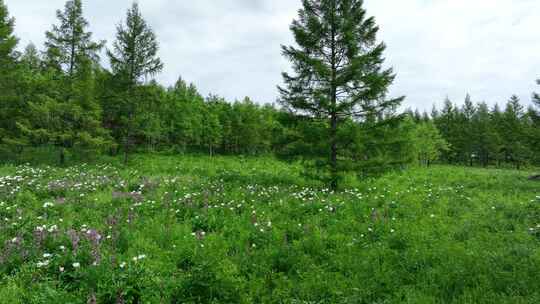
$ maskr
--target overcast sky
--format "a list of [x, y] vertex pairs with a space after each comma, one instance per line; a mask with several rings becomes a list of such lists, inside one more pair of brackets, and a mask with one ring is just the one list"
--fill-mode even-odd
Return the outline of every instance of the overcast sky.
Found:
[[[519, 95], [524, 102], [530, 102], [532, 90], [540, 90], [533, 81], [540, 76], [540, 0], [365, 0], [368, 14], [374, 15], [381, 28], [379, 38], [388, 44], [386, 65], [394, 67], [398, 77], [390, 92], [393, 96], [406, 95], [405, 107], [430, 109], [434, 103], [440, 104], [447, 95], [453, 101], [461, 103], [468, 91], [474, 100], [503, 103], [513, 94]], [[166, 65], [164, 71], [157, 79], [165, 85], [173, 84], [179, 76], [197, 85], [203, 95], [213, 93], [232, 99], [248, 96], [259, 102], [274, 102], [277, 97], [276, 85], [281, 84], [281, 72], [290, 66], [280, 55], [280, 45], [293, 43], [289, 27], [301, 4], [301, 0], [203, 0], [189, 1], [167, 0], [138, 0], [143, 14], [158, 36], [161, 48], [160, 55]], [[16, 32], [23, 46], [32, 40], [41, 49], [45, 33], [55, 21], [55, 10], [63, 7], [65, 0], [5, 0], [11, 13], [16, 19]], [[132, 0], [83, 0], [85, 14], [95, 39], [106, 39], [109, 45], [114, 39], [115, 25], [123, 19]]]

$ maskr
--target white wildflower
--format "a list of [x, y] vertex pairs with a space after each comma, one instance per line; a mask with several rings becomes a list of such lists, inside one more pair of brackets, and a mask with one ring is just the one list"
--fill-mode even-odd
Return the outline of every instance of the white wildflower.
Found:
[[42, 262], [38, 262], [37, 265], [38, 268], [41, 268], [49, 265], [50, 261], [46, 260]]

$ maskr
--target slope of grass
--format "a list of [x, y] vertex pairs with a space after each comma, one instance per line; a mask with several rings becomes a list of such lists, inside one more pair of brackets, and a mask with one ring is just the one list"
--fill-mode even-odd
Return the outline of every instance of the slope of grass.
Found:
[[127, 169], [118, 164], [82, 165], [66, 168], [20, 166], [0, 168], [0, 303], [540, 303], [540, 183], [527, 180], [528, 172], [441, 167], [413, 169], [362, 182], [350, 182], [350, 188], [339, 193], [332, 193], [303, 178], [299, 166], [286, 164], [267, 158], [137, 156]]

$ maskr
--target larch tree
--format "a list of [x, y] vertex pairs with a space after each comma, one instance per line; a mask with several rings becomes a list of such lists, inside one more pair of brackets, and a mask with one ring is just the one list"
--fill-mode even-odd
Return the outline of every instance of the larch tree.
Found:
[[449, 145], [442, 136], [433, 122], [429, 121], [430, 122], [422, 122], [418, 124], [413, 132], [413, 140], [415, 153], [420, 165], [429, 166], [440, 157], [442, 152], [449, 150]]
[[69, 80], [73, 78], [78, 69], [84, 69], [85, 61], [99, 62], [98, 52], [103, 48], [105, 41], [98, 42], [92, 41], [92, 33], [86, 30], [89, 24], [83, 15], [83, 9], [81, 0], [71, 0], [66, 2], [63, 12], [59, 9], [56, 14], [59, 24], [53, 26], [52, 30], [46, 32], [46, 42], [45, 42], [47, 62], [53, 66], [64, 71], [67, 75]]
[[56, 12], [58, 24], [53, 25], [52, 30], [46, 32], [44, 59], [48, 85], [47, 94], [42, 94], [29, 102], [39, 115], [45, 115], [48, 120], [39, 119], [37, 124], [29, 124], [23, 127], [29, 137], [36, 137], [36, 132], [42, 137], [45, 129], [48, 141], [59, 149], [59, 158], [62, 165], [65, 161], [65, 149], [82, 148], [99, 149], [108, 144], [108, 134], [101, 124], [101, 108], [96, 97], [95, 76], [99, 61], [98, 53], [104, 45], [103, 41], [96, 42], [92, 40], [92, 32], [88, 31], [89, 24], [83, 15], [83, 8], [81, 0], [70, 0], [65, 3], [64, 9]]
[[373, 17], [368, 17], [364, 8], [362, 0], [302, 0], [303, 8], [299, 10], [299, 15], [290, 27], [298, 46], [283, 46], [283, 55], [293, 63], [294, 75], [283, 73], [285, 87], [279, 87], [282, 105], [293, 112], [325, 122], [328, 128], [328, 157], [326, 165], [329, 169], [330, 189], [337, 189], [340, 171], [344, 169], [339, 163], [340, 153], [338, 134], [340, 126], [350, 118], [362, 123], [368, 117], [380, 117], [383, 112], [399, 105], [404, 98], [386, 99], [387, 92], [395, 77], [393, 70], [383, 68], [385, 44], [377, 41], [378, 28]]
[[472, 127], [473, 118], [477, 110], [476, 107], [472, 101], [471, 97], [468, 93], [465, 99], [464, 104], [461, 110], [462, 114], [460, 115], [461, 119], [460, 124], [461, 134], [460, 139], [463, 152], [463, 161], [468, 162], [469, 166], [473, 166], [474, 159], [479, 157], [476, 152], [475, 154], [474, 143], [471, 139], [475, 137], [475, 131]]
[[519, 170], [525, 158], [529, 151], [528, 150], [525, 141], [525, 137], [523, 120], [524, 114], [525, 116], [524, 108], [521, 104], [518, 96], [513, 95], [507, 103], [506, 108], [503, 114], [502, 134], [503, 144], [503, 150], [505, 154], [505, 160], [514, 163]]
[[8, 145], [13, 143], [15, 139], [14, 136], [16, 132], [16, 118], [20, 110], [20, 104], [16, 92], [17, 84], [14, 76], [17, 69], [17, 60], [18, 54], [16, 50], [18, 40], [14, 33], [14, 26], [15, 22], [14, 18], [10, 17], [7, 6], [3, 0], [0, 0], [0, 145]]
[[139, 9], [138, 5], [135, 1], [127, 12], [125, 25], [121, 23], [117, 27], [116, 40], [113, 45], [113, 49], [107, 51], [113, 72], [120, 81], [123, 88], [122, 96], [118, 96], [118, 100], [122, 105], [118, 114], [122, 123], [123, 135], [124, 162], [127, 163], [132, 138], [132, 129], [134, 128], [135, 116], [141, 109], [137, 95], [138, 87], [144, 77], [157, 75], [163, 68], [163, 64], [158, 56], [159, 47], [156, 35], [144, 19]]
[[3, 0], [0, 0], [0, 64], [3, 69], [11, 67], [15, 64], [17, 56], [16, 48], [18, 43], [18, 39], [14, 34], [14, 30], [15, 18], [10, 17], [8, 9], [6, 5]]
[[485, 102], [481, 102], [478, 106], [475, 112], [470, 126], [473, 131], [468, 139], [473, 144], [473, 150], [477, 155], [479, 160], [483, 167], [487, 167], [491, 159], [495, 158], [497, 154], [497, 143], [499, 142], [498, 135], [495, 128], [493, 128], [492, 117], [488, 106]]
[[[540, 163], [540, 94], [536, 93], [533, 93], [533, 103], [535, 107], [530, 110], [530, 113], [532, 125], [532, 141], [533, 151], [535, 155], [537, 163]], [[537, 84], [540, 85], [540, 80], [537, 80]]]

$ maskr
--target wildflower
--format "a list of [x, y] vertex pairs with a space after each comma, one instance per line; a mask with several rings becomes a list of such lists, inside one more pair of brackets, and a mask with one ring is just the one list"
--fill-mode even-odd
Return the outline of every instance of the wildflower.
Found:
[[135, 262], [137, 262], [138, 261], [146, 258], [146, 255], [142, 254], [137, 256], [136, 256], [131, 259]]
[[65, 270], [65, 268], [63, 267], [59, 267], [59, 271], [62, 272], [66, 271]]
[[47, 260], [46, 260], [42, 262], [38, 262], [37, 265], [38, 268], [41, 268], [49, 265], [50, 262]]
[[123, 262], [119, 265], [121, 267], [119, 268], [123, 268], [121, 269], [125, 268], [126, 264], [127, 263]]
[[43, 258], [48, 258], [52, 257], [52, 254], [48, 253], [44, 253], [43, 256]]
[[46, 202], [45, 204], [44, 202], [43, 208], [46, 208], [54, 206], [54, 204], [50, 202]]
[[76, 262], [71, 265], [75, 268], [80, 268], [80, 263]]
[[435, 218], [435, 215], [433, 214], [430, 215], [431, 218]]

